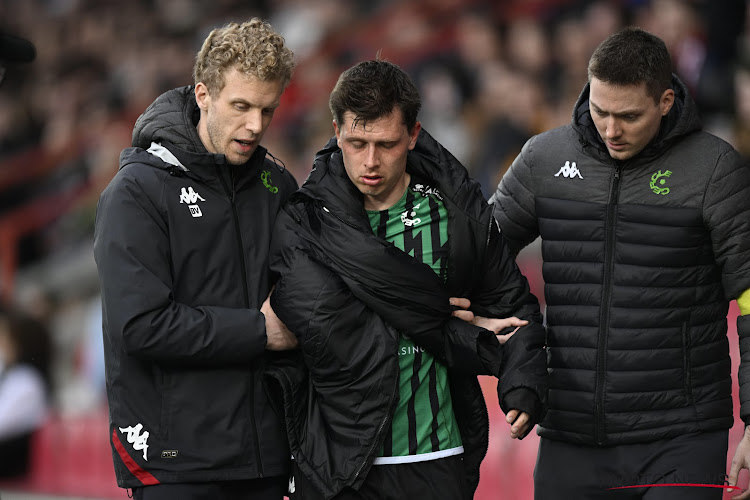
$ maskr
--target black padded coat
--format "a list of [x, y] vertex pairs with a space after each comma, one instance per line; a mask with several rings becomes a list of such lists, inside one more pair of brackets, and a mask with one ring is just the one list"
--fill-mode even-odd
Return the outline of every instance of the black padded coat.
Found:
[[[732, 426], [731, 368], [727, 330], [728, 303], [750, 287], [750, 170], [730, 144], [701, 130], [697, 110], [684, 85], [674, 76], [675, 104], [662, 122], [659, 133], [643, 151], [625, 162], [612, 159], [597, 132], [589, 111], [589, 86], [585, 87], [574, 110], [572, 123], [531, 138], [501, 181], [493, 198], [495, 215], [514, 252], [541, 236], [546, 304], [550, 377], [549, 410], [538, 431], [541, 436], [580, 444], [607, 445], [651, 441], [693, 432], [727, 429]], [[743, 362], [740, 370], [741, 416], [747, 422], [750, 418], [749, 327], [746, 317], [738, 322]]]
[[271, 290], [272, 279], [267, 266], [272, 229], [279, 209], [297, 186], [291, 174], [269, 159], [261, 146], [244, 166], [228, 166], [223, 155], [206, 153], [197, 133], [198, 110], [191, 86], [169, 91], [157, 99], [137, 121], [133, 134], [133, 147], [122, 151], [119, 171], [101, 195], [97, 210], [94, 249], [102, 290], [106, 382], [110, 416], [109, 433], [118, 485], [127, 488], [153, 484], [234, 480], [286, 475], [289, 469], [289, 454], [282, 423], [269, 405], [261, 384], [266, 342], [265, 319], [259, 309]]
[[[275, 269], [282, 275], [271, 298], [275, 312], [300, 339], [300, 358], [268, 369], [270, 390], [281, 394], [292, 454], [306, 477], [329, 499], [346, 486], [357, 488], [364, 480], [385, 435], [397, 396], [398, 370], [398, 331], [404, 332], [448, 365], [455, 412], [465, 449], [464, 460], [471, 494], [478, 484], [479, 468], [488, 446], [488, 415], [477, 374], [500, 376], [498, 390], [502, 409], [519, 408], [540, 418], [546, 397], [546, 365], [543, 328], [537, 302], [507, 249], [492, 216], [492, 210], [461, 164], [423, 130], [408, 158], [407, 171], [439, 189], [449, 215], [449, 260], [446, 284], [430, 268], [372, 233], [360, 194], [345, 174], [340, 151], [333, 140], [318, 154], [311, 175], [279, 216], [275, 233]], [[502, 347], [491, 332], [450, 317], [449, 296], [470, 297], [474, 313], [492, 318], [515, 315], [531, 320]]]

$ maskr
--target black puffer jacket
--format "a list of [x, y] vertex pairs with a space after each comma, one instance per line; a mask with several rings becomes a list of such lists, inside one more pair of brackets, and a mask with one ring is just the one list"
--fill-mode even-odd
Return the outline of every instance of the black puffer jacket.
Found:
[[[432, 269], [373, 234], [359, 193], [344, 172], [341, 155], [334, 140], [317, 156], [313, 171], [277, 221], [274, 249], [281, 278], [272, 296], [273, 309], [300, 339], [302, 363], [295, 359], [268, 370], [270, 385], [282, 394], [292, 454], [303, 472], [328, 499], [347, 486], [358, 487], [364, 480], [387, 429], [397, 394], [398, 370], [398, 330], [433, 352], [449, 367], [454, 406], [465, 449], [464, 459], [472, 492], [477, 487], [479, 465], [487, 450], [488, 417], [476, 374], [500, 375], [499, 394], [503, 409], [520, 408], [540, 416], [546, 393], [546, 360], [543, 348], [544, 334], [537, 301], [529, 291], [528, 284], [509, 255], [478, 185], [469, 179], [464, 168], [423, 130], [413, 151], [409, 154], [407, 171], [438, 186], [449, 214], [449, 259], [447, 284], [443, 284]], [[493, 317], [521, 316], [533, 321], [501, 347], [491, 332], [450, 317], [449, 296], [469, 297], [476, 314]]]
[[118, 484], [127, 488], [159, 483], [215, 481], [286, 475], [290, 458], [282, 424], [268, 404], [260, 383], [266, 339], [264, 315], [258, 311], [271, 289], [268, 262], [271, 233], [280, 206], [298, 186], [290, 173], [266, 158], [266, 152], [261, 146], [244, 166], [228, 166], [223, 155], [207, 154], [197, 134], [198, 109], [190, 86], [162, 94], [138, 119], [133, 135], [133, 147], [122, 151], [119, 172], [103, 192], [98, 205], [94, 249], [101, 282], [107, 391], [110, 415], [110, 435]]
[[[690, 432], [726, 429], [732, 426], [731, 371], [727, 334], [728, 302], [750, 287], [750, 170], [728, 143], [700, 130], [696, 108], [683, 84], [675, 77], [672, 85], [677, 95], [672, 110], [662, 121], [660, 133], [640, 154], [622, 163], [612, 159], [598, 135], [589, 112], [589, 87], [585, 88], [575, 108], [572, 124], [530, 138], [493, 195], [496, 218], [515, 252], [541, 235], [546, 303], [550, 377], [549, 410], [538, 431], [544, 437], [591, 445], [606, 445], [650, 441]], [[746, 422], [750, 416], [749, 375], [743, 371], [739, 379], [743, 390], [741, 415]], [[748, 345], [742, 344], [743, 359], [749, 356]], [[750, 335], [742, 321], [740, 335]]]

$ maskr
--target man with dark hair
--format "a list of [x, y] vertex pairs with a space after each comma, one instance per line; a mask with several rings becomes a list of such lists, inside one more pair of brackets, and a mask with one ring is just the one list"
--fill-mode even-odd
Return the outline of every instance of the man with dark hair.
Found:
[[29, 40], [0, 31], [0, 85], [4, 81], [7, 69], [5, 64], [30, 63], [36, 58], [36, 49], [33, 43]]
[[417, 118], [421, 103], [415, 84], [403, 70], [384, 60], [362, 62], [342, 73], [330, 97], [335, 137], [317, 154], [311, 175], [280, 214], [274, 234], [275, 269], [282, 275], [270, 300], [274, 310], [300, 341], [300, 358], [268, 370], [269, 384], [281, 393], [293, 459], [292, 499], [471, 499], [478, 483], [478, 469], [488, 447], [488, 417], [477, 374], [500, 376], [498, 395], [514, 438], [523, 438], [542, 416], [546, 393], [546, 360], [539, 305], [507, 250], [478, 184], [469, 178], [466, 169], [422, 128]]
[[[530, 138], [491, 198], [500, 226], [514, 253], [541, 236], [545, 287], [550, 379], [550, 408], [538, 429], [541, 439], [535, 475], [535, 496], [539, 499], [609, 499], [617, 487], [620, 498], [677, 499], [721, 499], [725, 476], [729, 429], [732, 425], [731, 367], [727, 331], [728, 301], [737, 299], [741, 313], [737, 322], [742, 360], [739, 374], [742, 420], [750, 422], [750, 222], [750, 170], [731, 145], [701, 130], [697, 110], [684, 85], [673, 72], [668, 50], [661, 39], [639, 28], [626, 28], [603, 41], [590, 58], [588, 81], [574, 109], [572, 123]], [[748, 467], [750, 437], [745, 436], [738, 451], [729, 482], [735, 484], [739, 467]]]
[[268, 262], [272, 228], [281, 206], [298, 187], [292, 175], [260, 145], [294, 69], [294, 58], [283, 37], [262, 19], [254, 18], [241, 24], [231, 23], [210, 31], [195, 59], [194, 84], [165, 92], [136, 120], [131, 147], [121, 153], [119, 171], [101, 195], [97, 210], [94, 251], [101, 284], [106, 382], [110, 416], [109, 433], [118, 486], [133, 489], [134, 500], [206, 499], [281, 500], [286, 492], [290, 461], [282, 422], [271, 409], [261, 383], [264, 361], [276, 351], [296, 348], [297, 340], [277, 319], [268, 300], [272, 285]]

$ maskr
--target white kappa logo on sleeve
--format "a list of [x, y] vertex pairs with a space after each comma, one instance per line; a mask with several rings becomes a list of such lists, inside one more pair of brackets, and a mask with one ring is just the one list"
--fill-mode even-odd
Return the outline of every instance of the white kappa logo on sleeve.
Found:
[[143, 457], [147, 462], [147, 452], [148, 446], [147, 441], [149, 436], [149, 432], [145, 431], [141, 433], [143, 429], [143, 425], [139, 423], [134, 427], [119, 428], [120, 432], [127, 433], [127, 442], [133, 445], [134, 450], [139, 451], [143, 451]]

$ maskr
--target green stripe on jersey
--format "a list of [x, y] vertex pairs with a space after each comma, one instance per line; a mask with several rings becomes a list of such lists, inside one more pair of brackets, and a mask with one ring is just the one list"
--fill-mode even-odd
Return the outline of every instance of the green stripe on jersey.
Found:
[[[393, 415], [391, 431], [386, 437], [380, 457], [407, 457], [453, 449], [461, 446], [462, 442], [453, 410], [447, 369], [429, 353], [401, 333], [398, 351], [400, 371], [399, 388], [399, 401]], [[448, 237], [448, 215], [439, 192], [413, 179], [400, 200], [388, 210], [368, 211], [370, 224], [375, 234], [392, 243], [398, 248], [431, 267], [435, 273], [445, 279], [447, 267]]]

